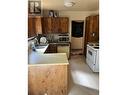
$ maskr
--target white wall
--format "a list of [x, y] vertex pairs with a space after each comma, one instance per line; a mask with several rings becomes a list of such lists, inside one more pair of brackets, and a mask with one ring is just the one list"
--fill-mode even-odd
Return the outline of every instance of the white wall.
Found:
[[[69, 32], [71, 36], [71, 21], [74, 20], [80, 20], [84, 21], [84, 36], [85, 34], [85, 18], [90, 15], [94, 15], [99, 13], [99, 11], [59, 11], [59, 16], [65, 17], [69, 17]], [[84, 46], [84, 37], [79, 38], [71, 37], [70, 36], [71, 40], [71, 49], [85, 49], [83, 48]]]

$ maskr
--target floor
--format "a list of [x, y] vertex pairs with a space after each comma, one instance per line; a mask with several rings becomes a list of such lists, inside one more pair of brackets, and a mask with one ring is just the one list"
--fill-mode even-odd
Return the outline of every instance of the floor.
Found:
[[71, 55], [83, 54], [83, 50], [81, 49], [71, 49]]
[[72, 54], [70, 60], [69, 59], [70, 67], [70, 78], [71, 76], [70, 81], [69, 94], [67, 95], [99, 95], [99, 73], [93, 73], [89, 67], [85, 62], [85, 57], [83, 55], [79, 54]]

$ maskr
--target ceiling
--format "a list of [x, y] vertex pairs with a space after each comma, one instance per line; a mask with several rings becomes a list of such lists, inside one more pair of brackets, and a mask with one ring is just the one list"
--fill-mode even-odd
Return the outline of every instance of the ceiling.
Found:
[[42, 0], [43, 8], [45, 10], [54, 10], [69, 11], [95, 11], [99, 10], [99, 0], [73, 0], [76, 4], [73, 6], [69, 8], [65, 7], [64, 4], [64, 0]]

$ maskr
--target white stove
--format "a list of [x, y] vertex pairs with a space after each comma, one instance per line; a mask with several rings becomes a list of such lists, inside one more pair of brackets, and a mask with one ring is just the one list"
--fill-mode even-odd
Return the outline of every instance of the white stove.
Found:
[[92, 70], [94, 72], [99, 72], [99, 44], [95, 43], [91, 43], [87, 44], [87, 50], [86, 61], [89, 66]]

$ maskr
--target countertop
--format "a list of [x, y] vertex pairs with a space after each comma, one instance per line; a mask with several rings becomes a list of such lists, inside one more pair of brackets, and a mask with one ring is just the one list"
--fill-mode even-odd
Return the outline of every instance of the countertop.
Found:
[[32, 52], [29, 54], [29, 58], [28, 56], [29, 60], [28, 61], [29, 65], [33, 65], [37, 64], [35, 65], [40, 64], [38, 65], [44, 64], [48, 65], [48, 64], [52, 65], [50, 64], [55, 65], [61, 65], [65, 64], [65, 65], [69, 64], [66, 53], [54, 53], [44, 54], [36, 52]]
[[48, 46], [46, 46], [42, 49], [37, 49], [36, 51], [32, 51], [32, 49], [29, 49], [28, 56], [28, 62], [29, 66], [33, 65], [32, 66], [36, 64], [36, 65], [47, 64], [45, 65], [49, 64], [52, 65], [50, 64], [54, 65], [58, 65], [69, 64], [66, 53], [45, 53], [47, 54], [44, 53], [48, 47], [49, 44], [46, 45]]

